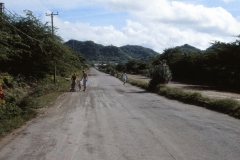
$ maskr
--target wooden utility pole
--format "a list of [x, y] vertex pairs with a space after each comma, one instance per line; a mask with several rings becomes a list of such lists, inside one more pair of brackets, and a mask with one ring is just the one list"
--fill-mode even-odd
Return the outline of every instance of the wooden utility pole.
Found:
[[[53, 18], [54, 15], [58, 15], [58, 11], [57, 14], [54, 14], [53, 12], [50, 14], [46, 14], [46, 16], [51, 16], [52, 30], [52, 36], [53, 34], [54, 35], [54, 31]], [[54, 82], [56, 85], [56, 63], [55, 61], [54, 74]], [[54, 37], [54, 36], [53, 36], [53, 37]]]
[[0, 14], [1, 16], [4, 11], [4, 3], [1, 3], [0, 1]]

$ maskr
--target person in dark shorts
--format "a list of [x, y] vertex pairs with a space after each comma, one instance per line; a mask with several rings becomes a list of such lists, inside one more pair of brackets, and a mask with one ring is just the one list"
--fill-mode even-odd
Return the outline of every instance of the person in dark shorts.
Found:
[[74, 73], [71, 78], [71, 82], [72, 80], [71, 85], [71, 89], [69, 90], [75, 91], [76, 81], [77, 78], [76, 73]]

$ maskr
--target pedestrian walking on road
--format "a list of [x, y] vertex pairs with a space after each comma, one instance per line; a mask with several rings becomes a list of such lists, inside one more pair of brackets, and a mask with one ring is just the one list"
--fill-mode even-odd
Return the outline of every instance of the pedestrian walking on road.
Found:
[[123, 86], [125, 84], [127, 79], [127, 75], [125, 71], [122, 75], [123, 82]]
[[86, 87], [88, 78], [88, 75], [83, 69], [82, 73], [83, 71], [82, 80], [84, 88], [83, 92], [84, 91], [86, 91]]
[[75, 91], [76, 84], [76, 80], [77, 78], [76, 73], [74, 73], [71, 78], [71, 86], [70, 91]]

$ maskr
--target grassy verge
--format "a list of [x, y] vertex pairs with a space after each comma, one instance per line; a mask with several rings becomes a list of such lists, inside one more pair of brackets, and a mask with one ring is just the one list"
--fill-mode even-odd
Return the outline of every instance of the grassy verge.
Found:
[[[203, 107], [212, 110], [227, 114], [233, 117], [238, 118], [240, 119], [240, 104], [236, 100], [230, 99], [213, 99], [202, 95], [201, 93], [197, 92], [189, 92], [181, 90], [182, 89], [168, 87], [165, 85], [160, 85], [156, 86], [155, 90], [149, 90], [148, 83], [128, 78], [127, 82], [133, 85], [140, 87], [149, 91], [152, 92], [156, 93], [162, 96], [164, 96], [170, 99], [177, 100], [185, 103]], [[119, 74], [115, 74], [114, 76], [120, 79], [121, 79], [121, 75]]]
[[51, 84], [50, 87], [51, 91], [50, 89], [47, 93], [41, 94], [41, 96], [36, 98], [36, 100], [37, 100], [39, 104], [39, 108], [42, 108], [46, 106], [51, 102], [57, 99], [57, 97], [64, 93], [64, 92], [69, 91], [70, 85], [70, 80], [66, 80], [65, 78], [61, 77], [57, 79], [59, 79], [59, 80], [56, 84], [56, 85]]
[[41, 82], [37, 83], [25, 84], [26, 83], [18, 84], [13, 84], [14, 87], [5, 90], [5, 95], [4, 100], [0, 102], [0, 138], [2, 138], [15, 129], [20, 127], [26, 123], [26, 121], [30, 120], [38, 115], [40, 109], [46, 106], [51, 102], [57, 99], [57, 97], [68, 90], [71, 82], [62, 77], [57, 77], [57, 82], [58, 83], [54, 84], [51, 78], [47, 78]]

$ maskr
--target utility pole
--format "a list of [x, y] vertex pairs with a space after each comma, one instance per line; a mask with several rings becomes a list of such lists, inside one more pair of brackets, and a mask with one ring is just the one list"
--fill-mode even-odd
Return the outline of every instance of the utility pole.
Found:
[[74, 44], [74, 39], [73, 42], [73, 51], [75, 51]]
[[4, 11], [4, 3], [1, 3], [0, 1], [0, 15], [2, 15]]
[[[54, 34], [54, 30], [53, 21], [53, 17], [54, 15], [58, 15], [58, 11], [57, 14], [54, 14], [53, 12], [50, 14], [46, 14], [46, 16], [51, 16], [52, 30], [52, 35], [55, 35]], [[54, 82], [56, 85], [56, 63], [55, 61], [54, 74]], [[53, 36], [53, 37], [54, 37], [55, 36]], [[53, 59], [54, 59], [54, 58], [53, 57]]]

